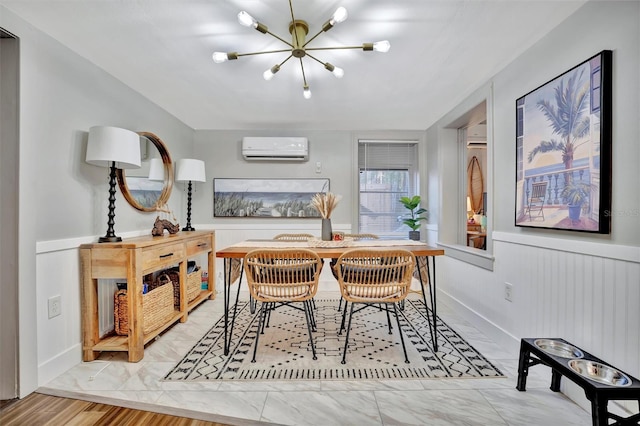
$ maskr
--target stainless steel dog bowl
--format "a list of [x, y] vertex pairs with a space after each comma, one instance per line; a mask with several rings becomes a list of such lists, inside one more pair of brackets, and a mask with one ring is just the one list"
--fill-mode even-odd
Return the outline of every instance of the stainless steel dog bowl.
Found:
[[568, 362], [569, 367], [577, 373], [588, 379], [611, 386], [622, 387], [631, 385], [631, 379], [623, 373], [614, 368], [598, 362], [581, 359], [573, 359]]
[[537, 347], [546, 352], [552, 355], [564, 358], [583, 358], [584, 356], [583, 352], [579, 349], [573, 346], [563, 342], [557, 340], [549, 339], [537, 339], [534, 343]]

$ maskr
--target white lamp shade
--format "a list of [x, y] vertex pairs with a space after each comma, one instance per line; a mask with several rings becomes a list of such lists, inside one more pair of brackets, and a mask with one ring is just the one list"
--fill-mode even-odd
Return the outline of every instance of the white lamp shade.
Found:
[[116, 167], [122, 169], [138, 168], [141, 166], [140, 149], [140, 139], [137, 133], [121, 128], [102, 126], [94, 126], [90, 128], [87, 147], [86, 162], [97, 166], [108, 167], [114, 162]]
[[195, 159], [179, 159], [176, 164], [176, 175], [175, 180], [178, 182], [192, 181], [199, 182], [206, 182], [205, 171], [205, 166], [204, 161]]
[[165, 181], [165, 175], [164, 164], [161, 158], [151, 158], [150, 162], [148, 179], [154, 181]]

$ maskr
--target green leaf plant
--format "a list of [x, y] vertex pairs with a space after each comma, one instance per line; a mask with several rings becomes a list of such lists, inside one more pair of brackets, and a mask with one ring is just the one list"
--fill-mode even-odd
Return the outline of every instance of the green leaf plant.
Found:
[[423, 208], [418, 208], [418, 207], [422, 198], [418, 195], [411, 197], [402, 196], [399, 200], [411, 213], [411, 218], [407, 218], [403, 220], [403, 223], [411, 228], [411, 230], [416, 231], [420, 228], [420, 221], [426, 221], [428, 217], [424, 216], [419, 216], [427, 212], [427, 210]]

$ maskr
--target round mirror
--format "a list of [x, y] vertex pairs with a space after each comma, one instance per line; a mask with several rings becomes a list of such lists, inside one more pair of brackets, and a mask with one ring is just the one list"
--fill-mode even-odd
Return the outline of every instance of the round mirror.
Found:
[[[148, 132], [137, 132], [140, 136], [141, 152], [141, 169], [117, 169], [117, 179], [120, 190], [130, 205], [138, 210], [148, 212], [155, 212], [167, 203], [173, 186], [174, 175], [171, 158], [163, 141], [155, 134]], [[155, 169], [155, 163], [160, 163], [159, 174]]]

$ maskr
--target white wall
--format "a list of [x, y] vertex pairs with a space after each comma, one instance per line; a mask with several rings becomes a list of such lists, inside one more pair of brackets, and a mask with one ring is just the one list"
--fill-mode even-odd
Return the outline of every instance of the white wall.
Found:
[[[220, 131], [208, 130], [196, 130], [194, 151], [197, 158], [204, 160], [206, 165], [207, 183], [198, 185], [198, 193], [192, 198], [199, 207], [193, 216], [197, 223], [225, 224], [270, 223], [277, 227], [277, 219], [255, 219], [213, 218], [213, 179], [222, 177], [227, 178], [330, 178], [330, 192], [342, 195], [344, 199], [338, 205], [332, 216], [333, 222], [344, 223], [350, 221], [352, 193], [351, 150], [351, 133], [347, 131], [322, 131], [308, 130], [302, 131], [290, 130], [287, 125], [281, 131], [267, 130], [262, 131], [256, 130], [247, 131], [239, 130]], [[241, 153], [241, 141], [244, 136], [300, 136], [307, 137], [309, 141], [309, 159], [305, 162], [296, 162], [282, 161], [274, 162], [254, 161], [248, 162], [243, 159]], [[314, 219], [286, 220], [294, 225], [309, 224]], [[321, 172], [316, 174], [316, 162], [321, 162]]]
[[[20, 346], [19, 395], [24, 396], [73, 365], [80, 360], [80, 327], [78, 254], [74, 247], [104, 234], [107, 227], [108, 170], [90, 165], [84, 161], [88, 128], [94, 125], [110, 125], [137, 131], [152, 131], [163, 139], [175, 159], [192, 155], [193, 130], [117, 80], [0, 6], [0, 26], [20, 38], [20, 80], [19, 213], [19, 326]], [[123, 236], [143, 230], [150, 232], [155, 215], [141, 213], [129, 206], [118, 190], [116, 205], [116, 234]], [[47, 298], [62, 294], [62, 315], [48, 320]], [[173, 195], [169, 204], [175, 209], [183, 204], [182, 195], [179, 191]], [[42, 244], [47, 248], [36, 255]]]
[[[493, 204], [488, 208], [493, 220], [493, 272], [446, 256], [439, 264], [437, 281], [443, 297], [456, 304], [496, 339], [503, 342], [517, 354], [519, 339], [523, 337], [561, 337], [635, 376], [640, 377], [640, 212], [640, 146], [638, 142], [640, 109], [640, 2], [610, 2], [588, 3], [499, 73], [484, 87], [445, 116], [427, 131], [428, 153], [442, 159], [452, 155], [447, 126], [477, 104], [478, 98], [488, 93], [491, 99], [493, 140], [489, 155], [493, 155]], [[515, 100], [521, 96], [604, 49], [613, 50], [613, 146], [612, 231], [607, 235], [514, 227], [515, 185]], [[439, 183], [429, 183], [430, 188], [437, 188], [439, 194], [430, 196], [440, 204], [447, 195], [447, 182], [442, 180], [446, 161], [438, 162], [439, 171], [428, 171]], [[567, 383], [563, 388], [574, 399], [584, 405], [584, 394]], [[513, 283], [513, 303], [504, 299], [504, 282]], [[440, 237], [451, 235], [451, 228], [439, 229]], [[630, 404], [633, 410], [637, 410], [637, 404]]]

